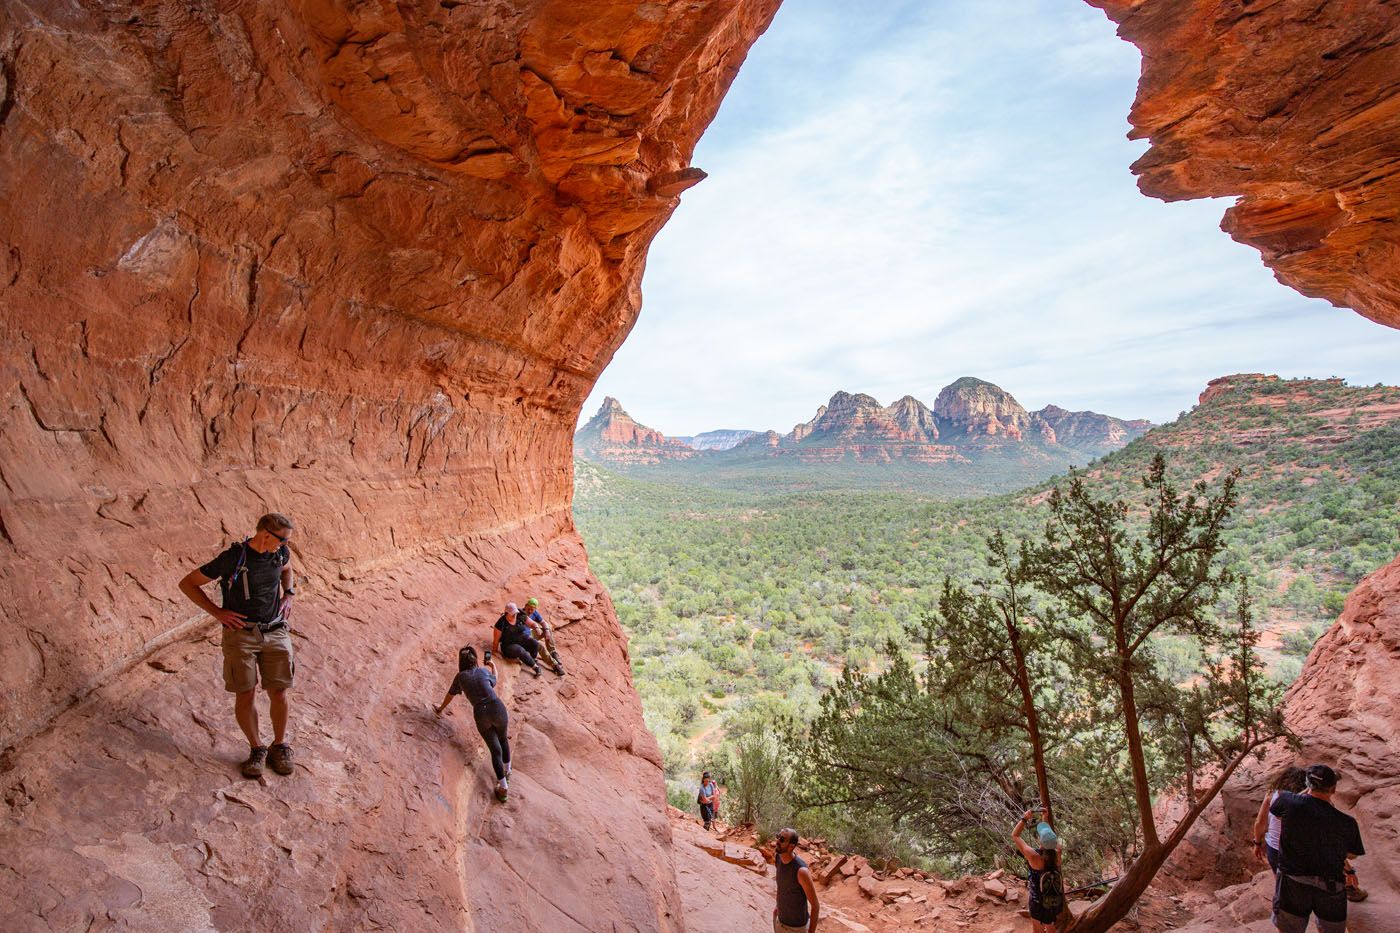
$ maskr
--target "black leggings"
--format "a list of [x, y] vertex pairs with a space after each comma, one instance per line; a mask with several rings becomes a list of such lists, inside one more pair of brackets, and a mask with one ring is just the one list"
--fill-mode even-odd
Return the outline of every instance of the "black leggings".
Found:
[[518, 641], [501, 646], [501, 655], [509, 659], [517, 660], [528, 667], [537, 667], [537, 657], [541, 649], [540, 644], [532, 638], [527, 637]]
[[507, 733], [508, 715], [504, 703], [497, 699], [474, 708], [475, 723], [490, 752], [493, 769], [498, 780], [503, 779], [506, 775], [506, 767], [510, 761], [511, 755]]

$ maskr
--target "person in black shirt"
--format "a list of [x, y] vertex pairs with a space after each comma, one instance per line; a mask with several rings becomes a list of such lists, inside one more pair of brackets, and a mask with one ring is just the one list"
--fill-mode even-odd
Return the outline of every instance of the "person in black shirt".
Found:
[[[529, 669], [537, 677], [541, 675], [538, 659], [541, 653], [541, 645], [533, 637], [527, 616], [521, 613], [515, 603], [506, 603], [505, 611], [495, 623], [492, 650], [504, 657], [518, 661]], [[563, 669], [552, 661], [546, 653], [543, 660], [555, 674], [563, 675]]]
[[[286, 691], [293, 686], [294, 656], [288, 628], [294, 587], [287, 542], [294, 530], [290, 519], [278, 513], [269, 513], [259, 518], [254, 536], [228, 547], [212, 560], [183, 577], [178, 586], [186, 596], [223, 626], [222, 640], [224, 688], [235, 695], [235, 717], [251, 748], [241, 770], [245, 777], [256, 778], [262, 776], [264, 761], [280, 775], [292, 773], [292, 748], [285, 740], [288, 712]], [[261, 744], [258, 716], [254, 700], [259, 678], [269, 698], [269, 710], [274, 733], [271, 749]], [[222, 607], [215, 605], [201, 587], [217, 579], [221, 583]]]
[[1301, 794], [1281, 792], [1270, 806], [1269, 812], [1280, 819], [1279, 867], [1273, 904], [1273, 924], [1283, 933], [1303, 933], [1307, 928], [1310, 914], [1316, 916], [1320, 933], [1344, 933], [1346, 927], [1347, 903], [1344, 872], [1347, 859], [1363, 855], [1364, 849], [1356, 820], [1332, 806], [1331, 801], [1338, 779], [1333, 769], [1323, 764], [1315, 764], [1306, 769], [1306, 791]]
[[497, 679], [494, 665], [488, 654], [484, 667], [478, 667], [475, 648], [468, 646], [459, 651], [459, 670], [442, 702], [435, 710], [441, 716], [455, 695], [464, 694], [472, 704], [475, 724], [490, 753], [493, 770], [497, 778], [496, 795], [503, 803], [507, 798], [508, 792], [507, 779], [511, 770], [511, 752], [508, 737], [508, 714], [505, 706], [494, 690]]
[[776, 834], [774, 861], [777, 881], [776, 902], [772, 917], [774, 933], [815, 933], [819, 922], [820, 907], [809, 867], [796, 853], [799, 840], [797, 832], [791, 828], [784, 828]]

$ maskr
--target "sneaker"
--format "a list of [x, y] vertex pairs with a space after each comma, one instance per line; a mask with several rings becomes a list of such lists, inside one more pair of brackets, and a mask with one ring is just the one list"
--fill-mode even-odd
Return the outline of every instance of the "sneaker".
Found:
[[553, 668], [553, 672], [559, 677], [565, 676], [565, 671], [561, 664], [556, 662]]
[[542, 676], [542, 671], [539, 665], [537, 664], [530, 667], [530, 669], [533, 675], [537, 678]]
[[273, 771], [281, 775], [290, 775], [293, 770], [293, 750], [291, 746], [285, 743], [275, 743], [270, 747], [267, 757], [267, 763]]
[[254, 779], [263, 776], [264, 763], [269, 750], [263, 746], [251, 747], [248, 759], [241, 765], [241, 772], [244, 777]]
[[495, 790], [495, 795], [499, 801], [504, 802], [508, 799], [508, 785], [506, 779], [502, 778], [497, 784]]

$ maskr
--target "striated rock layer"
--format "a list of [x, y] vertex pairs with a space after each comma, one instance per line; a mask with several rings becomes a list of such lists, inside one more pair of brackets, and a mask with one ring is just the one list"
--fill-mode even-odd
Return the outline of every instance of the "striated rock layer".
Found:
[[[86, 929], [91, 923], [170, 928], [675, 930], [680, 924], [657, 755], [630, 683], [624, 636], [587, 563], [571, 521], [571, 430], [590, 387], [635, 320], [645, 248], [685, 188], [703, 177], [688, 155], [777, 0], [696, 4], [560, 0], [236, 3], [11, 0], [0, 6], [0, 338], [0, 741], [5, 812], [0, 825], [1, 929]], [[234, 776], [242, 745], [219, 679], [215, 628], [176, 593], [175, 580], [274, 507], [298, 522], [293, 549], [304, 581], [295, 623], [300, 658], [292, 721], [301, 759], [295, 778], [248, 783]], [[442, 695], [459, 643], [484, 640], [501, 600], [536, 592], [559, 622], [571, 680], [510, 686], [519, 777], [510, 807], [487, 806], [480, 743], [462, 710], [440, 725], [423, 712]]]
[[1134, 137], [1151, 139], [1152, 147], [1134, 166], [1144, 193], [1167, 200], [1238, 196], [1222, 225], [1235, 239], [1257, 248], [1281, 281], [1305, 294], [1351, 308], [1380, 323], [1400, 328], [1400, 230], [1393, 221], [1400, 209], [1400, 10], [1392, 0], [1277, 0], [1265, 3], [1236, 0], [1087, 0], [1119, 22], [1119, 32], [1143, 53], [1143, 73], [1131, 117]]

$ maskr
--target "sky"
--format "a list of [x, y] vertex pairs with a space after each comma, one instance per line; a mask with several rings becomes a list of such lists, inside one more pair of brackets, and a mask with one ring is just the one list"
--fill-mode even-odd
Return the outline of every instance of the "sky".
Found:
[[1164, 423], [1191, 407], [1210, 378], [1236, 372], [1345, 378], [1353, 384], [1400, 383], [1400, 333], [1280, 286], [1253, 249], [1233, 242], [1218, 226], [1230, 199], [1165, 204], [1140, 194], [1128, 167], [1147, 147], [1125, 138], [1141, 60], [1101, 12], [1071, 0], [788, 0], [753, 49], [692, 159], [710, 176], [690, 191], [652, 246], [644, 279], [641, 318], [584, 405], [583, 421], [611, 394], [640, 422], [674, 436], [724, 428], [790, 430], [838, 390], [869, 393], [886, 405], [908, 393], [931, 405], [940, 388], [964, 374], [995, 382], [1032, 410], [1051, 404]]

